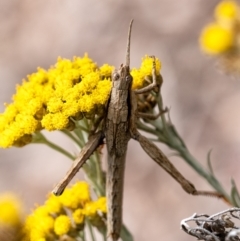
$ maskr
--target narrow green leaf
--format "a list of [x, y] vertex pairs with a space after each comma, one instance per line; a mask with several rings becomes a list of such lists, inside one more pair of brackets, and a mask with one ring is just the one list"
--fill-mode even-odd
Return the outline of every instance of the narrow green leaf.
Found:
[[212, 150], [211, 148], [208, 152], [207, 157], [207, 162], [208, 168], [210, 172], [212, 175], [213, 177], [214, 175], [214, 174], [211, 162], [211, 156]]
[[240, 207], [240, 195], [236, 186], [234, 179], [231, 179], [232, 188], [231, 191], [231, 198], [234, 205], [234, 206], [239, 207]]
[[134, 241], [133, 236], [132, 235], [126, 227], [125, 225], [122, 225], [121, 234], [122, 235], [120, 235], [122, 240], [125, 241]]

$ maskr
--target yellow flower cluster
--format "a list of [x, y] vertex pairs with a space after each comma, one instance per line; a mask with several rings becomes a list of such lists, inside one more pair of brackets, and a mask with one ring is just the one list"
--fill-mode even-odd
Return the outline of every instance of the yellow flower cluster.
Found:
[[75, 57], [72, 61], [67, 59], [58, 58], [56, 65], [52, 67], [47, 71], [39, 67], [37, 72], [27, 76], [27, 80], [23, 80], [22, 86], [17, 86], [17, 91], [13, 98], [13, 103], [6, 106], [5, 113], [0, 115], [0, 147], [21, 146], [30, 142], [32, 133], [45, 129], [50, 131], [55, 130], [67, 129], [71, 123], [71, 119], [77, 119], [80, 113], [87, 113], [92, 111], [98, 107], [104, 105], [108, 99], [111, 86], [110, 77], [113, 66], [105, 65], [99, 68], [86, 54], [83, 58]]
[[105, 225], [103, 224], [102, 217], [106, 218], [106, 197], [101, 197], [95, 201], [91, 200], [91, 198], [88, 184], [85, 182], [78, 182], [71, 187], [66, 189], [63, 194], [59, 197], [54, 196], [53, 194], [49, 195], [49, 196], [44, 205], [37, 207], [29, 217], [28, 215], [24, 228], [24, 240], [33, 241], [60, 240], [63, 235], [66, 239], [66, 235], [67, 236], [76, 238], [77, 233], [83, 230], [85, 221], [85, 219], [91, 220], [89, 221], [98, 228]]
[[[142, 63], [139, 69], [134, 68], [131, 70], [131, 74], [133, 78], [133, 83], [132, 88], [134, 89], [138, 89], [144, 86], [144, 81], [147, 76], [152, 76], [153, 58], [152, 58], [148, 56], [144, 56], [146, 57], [142, 58]], [[157, 57], [156, 60], [156, 73], [159, 74], [161, 67], [161, 63], [159, 59]]]
[[[10, 104], [6, 104], [6, 108], [4, 113], [0, 114], [0, 147], [7, 148], [12, 146], [16, 146], [20, 147], [25, 145], [31, 143], [33, 134], [45, 129], [49, 131], [67, 129], [72, 131], [75, 127], [74, 122], [85, 116], [95, 117], [93, 116], [103, 114], [103, 109], [108, 100], [111, 87], [111, 74], [113, 70], [113, 66], [105, 64], [99, 68], [86, 54], [83, 58], [75, 57], [71, 60], [58, 58], [57, 63], [48, 70], [38, 68], [37, 72], [27, 76], [27, 79], [23, 81], [22, 85], [17, 86], [16, 93], [13, 97], [13, 102]], [[145, 75], [151, 75], [153, 58], [145, 57], [140, 68], [132, 70], [133, 79], [133, 88], [139, 88], [143, 85]], [[159, 72], [161, 64], [157, 59], [157, 67]]]
[[203, 30], [200, 37], [200, 44], [203, 51], [209, 54], [216, 55], [224, 53], [229, 51], [237, 47], [239, 47], [237, 41], [239, 35], [240, 17], [240, 6], [236, 1], [232, 0], [227, 0], [219, 2], [215, 9], [215, 22], [208, 24]]

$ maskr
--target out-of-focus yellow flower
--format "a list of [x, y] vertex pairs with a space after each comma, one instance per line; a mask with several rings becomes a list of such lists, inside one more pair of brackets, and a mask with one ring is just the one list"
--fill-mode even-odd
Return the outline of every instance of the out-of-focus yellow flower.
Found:
[[234, 36], [232, 31], [217, 24], [212, 23], [206, 26], [203, 30], [201, 34], [200, 41], [201, 46], [204, 52], [215, 55], [218, 54], [222, 53], [228, 50], [233, 46], [234, 40]]
[[21, 203], [19, 199], [17, 197], [12, 194], [8, 193], [0, 195], [0, 225], [5, 225], [16, 226], [20, 225], [22, 217], [23, 212]]
[[214, 16], [215, 14], [215, 22], [206, 26], [203, 30], [200, 37], [200, 44], [203, 51], [208, 54], [213, 55], [218, 55], [217, 57], [219, 58], [221, 67], [228, 73], [231, 73], [235, 75], [239, 75], [239, 70], [240, 36], [240, 8], [239, 1], [229, 0], [224, 0], [219, 2], [215, 9]]
[[54, 231], [56, 234], [60, 236], [66, 234], [70, 231], [71, 227], [71, 221], [69, 217], [65, 215], [61, 215], [59, 216], [55, 219], [54, 226]]
[[223, 25], [224, 26], [229, 26], [230, 28], [231, 24], [233, 24], [236, 19], [239, 19], [239, 13], [240, 15], [239, 6], [236, 1], [228, 0], [224, 1], [223, 1], [218, 4], [215, 9], [215, 16], [217, 20], [217, 22]]

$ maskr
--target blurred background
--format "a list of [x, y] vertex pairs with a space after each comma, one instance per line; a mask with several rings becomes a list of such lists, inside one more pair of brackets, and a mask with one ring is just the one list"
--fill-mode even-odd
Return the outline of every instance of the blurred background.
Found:
[[[131, 67], [139, 67], [144, 54], [155, 55], [162, 61], [162, 73], [164, 80], [162, 92], [165, 105], [171, 108], [171, 119], [193, 155], [205, 166], [207, 153], [212, 148], [212, 164], [216, 175], [228, 192], [230, 191], [230, 181], [233, 177], [240, 188], [239, 162], [240, 156], [240, 115], [239, 111], [240, 97], [239, 93], [240, 83], [238, 79], [224, 73], [219, 66], [217, 59], [211, 58], [201, 53], [198, 42], [198, 38], [203, 26], [212, 20], [214, 8], [218, 1], [213, 1], [137, 0], [128, 1], [94, 0], [83, 1], [73, 0], [0, 0], [0, 77], [1, 81], [0, 94], [0, 112], [4, 111], [3, 102], [11, 102], [11, 97], [15, 92], [15, 86], [30, 73], [35, 72], [37, 67], [48, 68], [55, 63], [58, 56], [69, 58], [76, 56], [83, 56], [85, 52], [100, 65], [108, 63], [117, 67], [125, 60], [125, 52], [129, 22], [134, 18], [131, 46]], [[212, 214], [230, 207], [222, 201], [214, 198], [200, 197], [193, 197], [185, 193], [179, 185], [147, 156], [135, 141], [130, 141], [128, 148], [124, 197], [124, 222], [137, 241], [154, 240], [194, 240], [180, 229], [180, 221], [196, 212]], [[43, 204], [47, 194], [64, 175], [72, 163], [66, 158], [42, 145], [30, 145], [20, 149], [14, 148], [0, 150], [0, 193], [8, 191], [15, 192], [23, 201], [26, 206], [26, 213], [33, 209], [36, 203]], [[200, 190], [211, 190], [210, 186], [181, 159], [173, 155], [172, 151], [162, 145], [159, 145], [181, 172]], [[47, 133], [48, 137], [74, 152], [74, 146], [59, 133]], [[84, 178], [80, 172], [77, 179]]]

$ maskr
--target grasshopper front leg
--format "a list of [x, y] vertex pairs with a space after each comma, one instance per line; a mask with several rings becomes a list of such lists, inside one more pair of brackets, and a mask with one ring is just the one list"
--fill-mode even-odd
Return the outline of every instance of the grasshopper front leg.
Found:
[[57, 196], [61, 195], [66, 187], [72, 179], [76, 174], [89, 158], [97, 148], [103, 141], [104, 135], [102, 131], [99, 131], [91, 136], [86, 144], [82, 149], [78, 156], [65, 176], [55, 187], [52, 192], [54, 194]]

